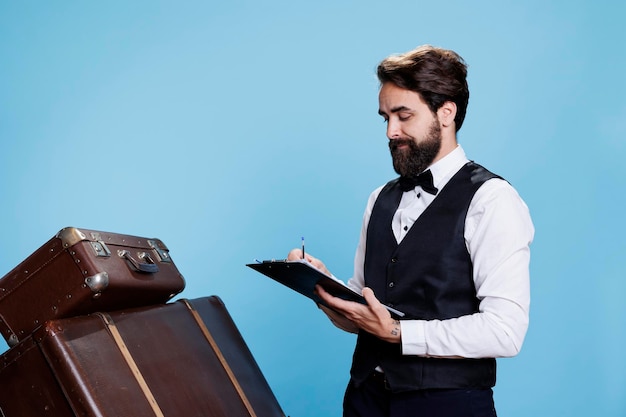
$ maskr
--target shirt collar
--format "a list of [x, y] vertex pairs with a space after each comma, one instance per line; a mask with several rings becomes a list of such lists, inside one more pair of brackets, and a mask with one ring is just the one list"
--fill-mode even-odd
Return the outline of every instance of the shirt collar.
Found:
[[430, 169], [433, 176], [433, 184], [440, 190], [443, 188], [456, 172], [469, 161], [461, 145], [457, 145], [455, 149], [431, 165], [428, 169]]

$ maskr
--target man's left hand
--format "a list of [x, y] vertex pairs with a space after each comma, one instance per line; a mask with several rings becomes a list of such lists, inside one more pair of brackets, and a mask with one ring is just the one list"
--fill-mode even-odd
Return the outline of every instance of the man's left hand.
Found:
[[325, 303], [331, 308], [340, 313], [361, 329], [376, 336], [381, 339], [393, 343], [400, 343], [401, 337], [400, 322], [392, 317], [388, 310], [384, 307], [376, 297], [371, 289], [367, 287], [363, 289], [362, 294], [366, 301], [367, 305], [345, 300], [331, 295], [320, 286], [316, 285], [316, 292]]

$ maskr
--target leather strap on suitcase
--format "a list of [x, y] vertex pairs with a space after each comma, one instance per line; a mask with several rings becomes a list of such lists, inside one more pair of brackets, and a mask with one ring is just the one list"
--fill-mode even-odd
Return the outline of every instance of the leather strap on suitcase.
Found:
[[165, 417], [139, 369], [128, 349], [113, 320], [108, 313], [98, 313], [103, 318], [114, 341], [132, 372], [136, 380], [154, 412], [157, 417]]
[[[151, 407], [157, 417], [165, 417], [156, 400], [118, 330], [115, 323], [109, 314], [105, 313], [97, 313], [105, 322], [109, 330], [114, 341], [132, 372], [138, 384], [143, 392]], [[250, 416], [251, 417], [257, 417], [256, 413], [232, 370], [221, 351], [221, 350], [202, 319], [200, 315], [190, 302], [186, 299], [179, 300], [188, 308], [192, 316], [219, 360]]]
[[251, 417], [257, 417], [248, 399], [221, 351], [199, 314], [187, 299], [182, 299], [182, 301], [190, 311], [194, 319], [202, 331], [203, 334], [214, 351], [241, 399], [245, 406]]

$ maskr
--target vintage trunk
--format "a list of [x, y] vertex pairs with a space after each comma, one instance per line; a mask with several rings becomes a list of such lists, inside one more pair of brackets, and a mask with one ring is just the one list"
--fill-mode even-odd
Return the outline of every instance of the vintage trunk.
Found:
[[150, 239], [120, 234], [73, 228], [65, 228], [32, 254], [0, 280], [0, 331], [10, 346], [25, 338], [47, 320], [77, 316], [99, 311], [110, 311], [164, 303], [184, 289], [185, 281], [170, 257], [167, 247], [158, 239]]
[[100, 417], [191, 417], [284, 416], [281, 408], [242, 337], [220, 299], [215, 296], [190, 301], [185, 299], [165, 305], [49, 321], [32, 335], [4, 354], [0, 363], [0, 417], [40, 416], [61, 417], [95, 416]]

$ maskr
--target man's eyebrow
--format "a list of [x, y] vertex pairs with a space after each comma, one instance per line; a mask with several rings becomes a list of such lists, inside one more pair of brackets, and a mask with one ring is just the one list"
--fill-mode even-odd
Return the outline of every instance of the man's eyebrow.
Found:
[[391, 113], [396, 113], [402, 111], [408, 111], [412, 110], [405, 106], [398, 106], [391, 109]]
[[[403, 105], [392, 108], [390, 111], [391, 114], [403, 111], [411, 111], [411, 109]], [[384, 116], [386, 115], [386, 113], [379, 109], [378, 112], [379, 115]]]

